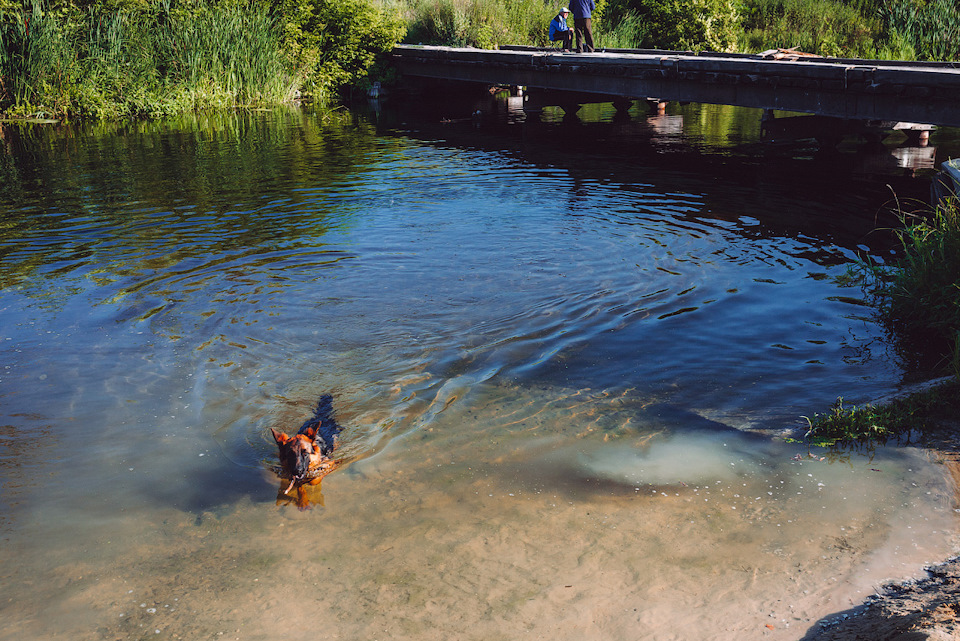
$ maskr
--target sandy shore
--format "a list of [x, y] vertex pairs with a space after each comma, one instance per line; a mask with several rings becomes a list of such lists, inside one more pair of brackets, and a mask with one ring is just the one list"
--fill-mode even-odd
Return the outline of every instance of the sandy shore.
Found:
[[[801, 641], [852, 641], [856, 640], [885, 641], [960, 640], [960, 557], [954, 557], [940, 564], [926, 568], [930, 576], [924, 579], [887, 584], [874, 596], [858, 607], [823, 619], [804, 636]], [[944, 424], [941, 433], [931, 438], [929, 445], [940, 454], [951, 473], [956, 487], [960, 490], [960, 420]]]
[[863, 605], [850, 611], [839, 613], [822, 621], [804, 637], [802, 641], [846, 641], [927, 640], [940, 641], [960, 639], [960, 556], [928, 569], [932, 576], [922, 580], [890, 584], [884, 587], [883, 593], [870, 599]]

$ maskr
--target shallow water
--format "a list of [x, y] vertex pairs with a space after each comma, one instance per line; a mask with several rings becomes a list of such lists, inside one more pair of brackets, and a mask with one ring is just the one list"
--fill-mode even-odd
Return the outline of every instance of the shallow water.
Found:
[[[851, 402], [866, 402], [918, 374], [896, 359], [860, 290], [837, 281], [858, 251], [889, 258], [889, 243], [873, 231], [887, 181], [922, 193], [925, 178], [872, 174], [861, 151], [824, 158], [799, 146], [763, 144], [750, 111], [686, 105], [657, 120], [634, 111], [630, 123], [592, 107], [574, 124], [549, 111], [540, 124], [520, 121], [502, 102], [501, 114], [447, 123], [429, 113], [322, 116], [296, 111], [204, 118], [112, 129], [5, 130], [0, 165], [1, 477], [0, 638], [635, 638], [680, 639], [799, 638], [818, 618], [851, 606], [885, 578], [907, 576], [956, 549], [953, 487], [931, 454], [911, 447], [809, 455], [775, 436], [842, 395]], [[277, 495], [271, 427], [293, 432], [324, 393], [332, 394], [347, 463], [312, 491], [315, 508], [301, 514]], [[956, 144], [951, 132], [941, 132], [941, 150]]]

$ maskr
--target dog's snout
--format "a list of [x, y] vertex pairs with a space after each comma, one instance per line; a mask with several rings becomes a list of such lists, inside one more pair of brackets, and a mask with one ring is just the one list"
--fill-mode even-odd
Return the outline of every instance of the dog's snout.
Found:
[[300, 449], [297, 453], [295, 468], [295, 474], [298, 478], [302, 478], [309, 470], [310, 459], [309, 452]]

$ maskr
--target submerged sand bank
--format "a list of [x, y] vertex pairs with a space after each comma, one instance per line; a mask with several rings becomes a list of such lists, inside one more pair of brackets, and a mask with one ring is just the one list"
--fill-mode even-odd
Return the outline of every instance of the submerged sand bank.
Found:
[[[960, 557], [953, 557], [944, 562], [927, 568], [928, 578], [886, 584], [878, 593], [856, 608], [823, 619], [809, 631], [802, 641], [837, 641], [868, 640], [874, 641], [901, 640], [924, 640], [939, 641], [960, 639]], [[953, 478], [955, 487], [960, 488], [960, 420], [942, 424], [942, 431], [929, 439], [928, 445], [935, 448]]]

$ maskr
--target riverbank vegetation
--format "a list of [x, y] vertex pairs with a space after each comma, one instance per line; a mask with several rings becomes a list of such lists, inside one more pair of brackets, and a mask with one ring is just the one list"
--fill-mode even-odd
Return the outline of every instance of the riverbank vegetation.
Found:
[[[752, 53], [774, 48], [793, 48], [824, 56], [922, 60], [960, 60], [960, 3], [956, 0], [598, 0], [594, 18], [595, 39], [601, 47], [728, 51]], [[398, 0], [409, 26], [407, 42], [488, 48], [503, 44], [546, 45], [546, 25], [560, 6], [555, 2], [535, 0]]]
[[[389, 75], [377, 59], [397, 42], [493, 48], [506, 44], [547, 45], [547, 25], [561, 4], [552, 0], [87, 0], [0, 0], [0, 113], [19, 116], [91, 116], [108, 118], [165, 115], [203, 107], [272, 104], [304, 96], [327, 102], [345, 89], [363, 90], [373, 76]], [[829, 56], [960, 60], [960, 0], [597, 0], [593, 18], [596, 41], [602, 47], [756, 52], [781, 46]]]
[[90, 3], [83, 0], [43, 1], [0, 0], [0, 111], [14, 115], [119, 117], [166, 115], [203, 107], [282, 103], [304, 93], [324, 101], [346, 86], [362, 83], [375, 59], [403, 37], [403, 20], [371, 0], [279, 0], [275, 3], [189, 0], [106, 0]]
[[937, 429], [945, 419], [956, 419], [960, 392], [960, 379], [955, 378], [920, 392], [877, 405], [869, 404], [858, 406], [845, 405], [842, 396], [825, 413], [815, 415], [808, 423], [809, 429], [806, 435], [807, 442], [813, 445], [830, 446], [839, 443], [885, 442], [890, 439], [927, 433]]
[[889, 267], [866, 262], [861, 265], [862, 282], [874, 298], [881, 319], [898, 350], [907, 359], [924, 353], [932, 358], [935, 367], [951, 377], [949, 382], [920, 393], [877, 406], [845, 407], [841, 397], [827, 413], [811, 418], [807, 438], [813, 442], [885, 440], [918, 430], [925, 431], [945, 419], [960, 416], [960, 199], [948, 196], [933, 210], [902, 216], [903, 228], [894, 231], [901, 246], [900, 259]]

